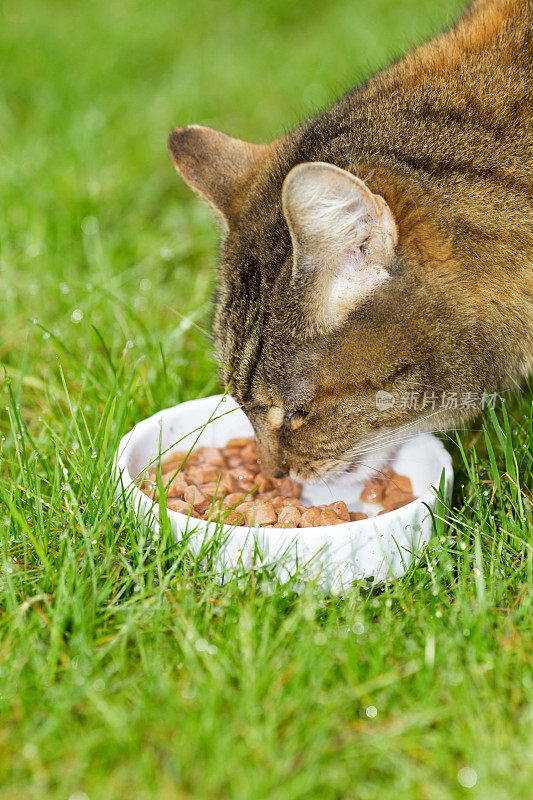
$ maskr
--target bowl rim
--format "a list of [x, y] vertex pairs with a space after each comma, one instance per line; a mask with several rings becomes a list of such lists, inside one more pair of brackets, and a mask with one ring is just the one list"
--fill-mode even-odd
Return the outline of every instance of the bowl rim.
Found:
[[[271, 536], [293, 534], [296, 540], [302, 536], [308, 536], [311, 531], [315, 534], [358, 530], [371, 525], [373, 531], [379, 534], [381, 527], [385, 530], [389, 527], [393, 515], [402, 522], [402, 517], [406, 517], [405, 524], [418, 508], [426, 507], [427, 515], [431, 513], [428, 506], [437, 500], [433, 484], [424, 493], [402, 507], [361, 520], [350, 521], [324, 526], [314, 526], [310, 528], [275, 528], [271, 526], [247, 525], [237, 525], [220, 522], [216, 519], [206, 520], [166, 508], [170, 520], [175, 519], [177, 524], [183, 532], [194, 533], [200, 528], [206, 531], [212, 526], [226, 535], [235, 532], [241, 534], [259, 531], [263, 534]], [[229, 395], [219, 394], [186, 401], [160, 410], [138, 422], [134, 427], [121, 438], [115, 457], [114, 472], [119, 483], [132, 499], [135, 508], [144, 509], [152, 515], [157, 517], [158, 504], [149, 497], [138, 487], [129, 471], [127, 463], [129, 452], [142, 428], [180, 409], [199, 402], [221, 400]], [[419, 435], [430, 436], [439, 448], [442, 459], [441, 477], [444, 469], [444, 485], [451, 484], [454, 476], [451, 456], [440, 439], [428, 432], [420, 432], [412, 437]], [[125, 485], [121, 483], [123, 476], [127, 479]]]

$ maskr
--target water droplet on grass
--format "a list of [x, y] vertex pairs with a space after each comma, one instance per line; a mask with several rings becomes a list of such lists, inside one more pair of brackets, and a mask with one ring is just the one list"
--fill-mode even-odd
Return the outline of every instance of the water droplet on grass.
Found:
[[71, 315], [71, 321], [75, 323], [79, 323], [83, 318], [84, 314], [82, 310], [78, 308], [74, 309]]
[[367, 717], [370, 718], [375, 718], [377, 715], [378, 711], [376, 707], [371, 705], [366, 708], [365, 712]]
[[458, 781], [462, 787], [467, 788], [472, 788], [476, 785], [477, 781], [477, 773], [473, 768], [466, 766], [458, 770], [457, 777]]

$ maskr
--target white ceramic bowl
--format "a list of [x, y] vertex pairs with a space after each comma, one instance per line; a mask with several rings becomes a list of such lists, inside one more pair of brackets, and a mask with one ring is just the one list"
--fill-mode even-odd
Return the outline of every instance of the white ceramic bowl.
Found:
[[[171, 510], [167, 512], [177, 542], [187, 533], [187, 545], [194, 556], [198, 556], [208, 541], [217, 536], [214, 566], [218, 579], [225, 580], [253, 569], [268, 567], [281, 582], [296, 575], [317, 581], [321, 588], [332, 593], [341, 593], [355, 579], [372, 578], [378, 582], [401, 576], [432, 535], [432, 520], [428, 507], [435, 510], [437, 503], [434, 487], [438, 487], [444, 469], [446, 497], [450, 497], [453, 481], [451, 457], [439, 439], [429, 434], [419, 434], [400, 446], [391, 465], [398, 473], [410, 476], [417, 500], [397, 510], [361, 521], [304, 529], [286, 529], [220, 525], [195, 519]], [[252, 427], [244, 413], [231, 398], [219, 395], [187, 402], [159, 412], [136, 425], [121, 441], [115, 461], [118, 490], [152, 531], [159, 530], [158, 508], [134, 483], [135, 477], [161, 454], [169, 455], [172, 450], [184, 450], [201, 445], [224, 446], [229, 438], [253, 435]], [[358, 501], [361, 486], [330, 482], [326, 485], [303, 485], [302, 500], [307, 506], [343, 499], [350, 509], [376, 514], [377, 508]]]

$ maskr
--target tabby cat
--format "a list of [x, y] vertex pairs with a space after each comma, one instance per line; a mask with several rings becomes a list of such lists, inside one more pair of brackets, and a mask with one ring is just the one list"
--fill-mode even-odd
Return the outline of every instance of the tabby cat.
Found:
[[247, 143], [199, 125], [176, 129], [169, 135], [169, 151], [176, 169], [193, 190], [217, 211], [224, 226], [213, 333], [224, 382], [248, 415], [255, 430], [264, 467], [271, 473], [311, 481], [330, 475], [379, 467], [401, 440], [416, 431], [454, 428], [476, 413], [490, 394], [507, 390], [533, 368], [533, 4], [528, 0], [477, 0], [451, 29], [410, 53], [351, 92], [327, 110], [268, 145]]

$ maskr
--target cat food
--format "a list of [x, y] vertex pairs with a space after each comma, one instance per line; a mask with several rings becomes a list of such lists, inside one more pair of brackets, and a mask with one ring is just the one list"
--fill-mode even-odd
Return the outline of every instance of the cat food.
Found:
[[[261, 471], [256, 445], [252, 438], [235, 438], [229, 440], [224, 448], [202, 447], [190, 452], [176, 452], [161, 462], [161, 479], [168, 508], [199, 519], [215, 521], [219, 519], [230, 525], [254, 525], [278, 528], [302, 528], [340, 524], [368, 518], [365, 513], [349, 511], [344, 501], [338, 500], [326, 505], [305, 507], [300, 499], [302, 485], [288, 478], [275, 478], [264, 475]], [[380, 514], [400, 507], [414, 500], [410, 479], [386, 467], [377, 476], [367, 481], [361, 494], [362, 502], [378, 503], [384, 507]], [[141, 490], [154, 500], [158, 499], [157, 469], [151, 466], [140, 479]]]

